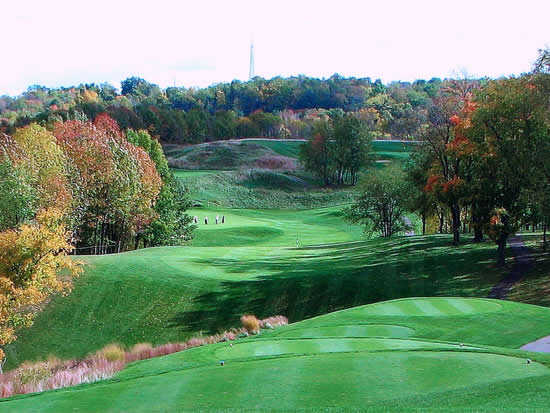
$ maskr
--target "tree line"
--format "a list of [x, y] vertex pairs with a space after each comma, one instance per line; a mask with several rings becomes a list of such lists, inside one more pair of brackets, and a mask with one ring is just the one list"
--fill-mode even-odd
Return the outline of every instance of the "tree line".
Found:
[[144, 130], [121, 130], [116, 122], [106, 114], [100, 114], [94, 122], [75, 120], [56, 123], [51, 131], [35, 123], [18, 129], [12, 136], [4, 134], [0, 135], [0, 191], [3, 195], [0, 201], [0, 231], [16, 228], [35, 219], [39, 211], [48, 209], [61, 211], [64, 224], [71, 234], [72, 242], [80, 253], [94, 253], [118, 252], [143, 246], [184, 243], [190, 236], [189, 218], [185, 213], [189, 203], [185, 190], [171, 174], [160, 144]]
[[347, 78], [335, 75], [327, 79], [317, 79], [304, 76], [266, 79], [257, 77], [247, 82], [233, 81], [199, 89], [179, 87], [161, 88], [139, 77], [131, 77], [121, 82], [120, 91], [110, 84], [82, 84], [77, 86], [51, 89], [36, 84], [17, 97], [0, 96], [0, 130], [12, 134], [14, 129], [34, 122], [49, 128], [57, 122], [77, 119], [93, 121], [99, 114], [106, 113], [116, 121], [122, 129], [146, 130], [163, 143], [185, 144], [241, 137], [309, 138], [313, 135], [315, 122], [326, 116], [330, 109], [339, 109], [347, 113], [353, 113], [369, 122], [378, 137], [392, 136], [404, 139], [414, 138], [426, 121], [427, 109], [440, 88], [450, 81], [436, 78], [411, 82], [394, 82], [385, 86], [380, 80], [373, 81], [369, 78]]

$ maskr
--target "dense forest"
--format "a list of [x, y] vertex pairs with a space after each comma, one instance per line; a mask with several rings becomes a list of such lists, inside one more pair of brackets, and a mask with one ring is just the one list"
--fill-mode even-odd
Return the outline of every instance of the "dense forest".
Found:
[[276, 77], [268, 80], [258, 77], [247, 82], [235, 81], [213, 85], [202, 89], [178, 87], [161, 88], [138, 77], [132, 77], [122, 81], [120, 90], [109, 84], [82, 84], [78, 86], [52, 89], [36, 85], [30, 87], [18, 97], [0, 96], [0, 130], [9, 134], [16, 128], [35, 122], [47, 127], [59, 121], [73, 120], [92, 121], [101, 113], [106, 113], [115, 120], [123, 130], [129, 128], [136, 130], [144, 129], [164, 143], [195, 143], [239, 137], [251, 137], [308, 138], [312, 136], [314, 124], [317, 120], [326, 119], [331, 108], [354, 114], [368, 124], [370, 128], [379, 138], [415, 139], [426, 122], [428, 110], [440, 89], [446, 87], [452, 80], [433, 79], [410, 82], [395, 82], [385, 85], [379, 80], [373, 81], [369, 78], [345, 78], [336, 74], [326, 80], [302, 76], [286, 78]]

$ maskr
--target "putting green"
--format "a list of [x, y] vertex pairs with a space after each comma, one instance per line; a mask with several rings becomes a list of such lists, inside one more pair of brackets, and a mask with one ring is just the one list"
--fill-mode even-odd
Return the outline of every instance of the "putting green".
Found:
[[278, 336], [283, 337], [310, 338], [335, 337], [377, 337], [400, 338], [410, 337], [414, 334], [414, 330], [408, 327], [392, 325], [344, 325], [340, 326], [324, 326], [309, 328], [294, 329], [283, 333]]
[[255, 342], [248, 342], [236, 344], [232, 346], [228, 345], [216, 350], [215, 355], [221, 359], [227, 359], [268, 356], [297, 355], [349, 352], [372, 351], [401, 350], [442, 350], [475, 349], [477, 348], [467, 346], [461, 347], [457, 344], [412, 340], [377, 338], [341, 338], [337, 339], [317, 339], [295, 340], [259, 340]]
[[497, 312], [501, 310], [502, 306], [494, 301], [475, 299], [447, 298], [424, 298], [420, 299], [405, 299], [370, 305], [364, 308], [365, 315], [409, 316], [459, 316], [471, 314]]

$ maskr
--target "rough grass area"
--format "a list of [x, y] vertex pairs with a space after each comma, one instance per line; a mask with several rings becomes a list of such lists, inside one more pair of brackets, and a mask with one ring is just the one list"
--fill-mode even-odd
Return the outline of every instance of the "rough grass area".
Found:
[[[63, 359], [80, 358], [113, 342], [128, 346], [143, 342], [157, 344], [182, 341], [199, 333], [213, 334], [238, 324], [241, 314], [256, 314], [259, 318], [281, 313], [296, 321], [344, 308], [396, 298], [418, 296], [484, 296], [508, 272], [493, 267], [495, 248], [491, 243], [467, 244], [459, 248], [452, 247], [450, 236], [411, 237], [382, 240], [361, 241], [361, 229], [343, 222], [338, 207], [304, 211], [200, 209], [189, 211], [201, 220], [208, 214], [211, 225], [199, 224], [196, 238], [190, 246], [155, 248], [105, 256], [79, 257], [88, 263], [85, 273], [76, 281], [74, 291], [67, 297], [54, 298], [28, 330], [21, 331], [19, 339], [7, 348], [8, 366], [12, 368], [26, 360], [40, 360], [51, 354]], [[216, 215], [225, 216], [227, 223], [218, 225], [212, 223]]]
[[221, 141], [182, 147], [174, 145], [167, 145], [164, 149], [170, 166], [181, 169], [207, 169], [230, 170], [259, 167], [273, 169], [292, 170], [297, 168], [297, 161], [292, 157], [284, 156], [264, 145], [261, 145], [252, 141]]
[[77, 406], [79, 411], [218, 411], [222, 410], [269, 411], [335, 411], [362, 410], [402, 412], [422, 408], [429, 411], [510, 411], [545, 410], [550, 402], [550, 356], [524, 352], [515, 348], [541, 335], [550, 323], [550, 309], [502, 301], [442, 297], [400, 300], [354, 308], [317, 317], [232, 343], [218, 343], [132, 364], [111, 380], [28, 397], [24, 396], [0, 402], [0, 411], [34, 411], [49, 412], [68, 411]]
[[[175, 145], [165, 145], [164, 150], [170, 165], [175, 168], [196, 170], [201, 169], [233, 170], [238, 169], [259, 167], [280, 170], [295, 170], [298, 165], [297, 161], [303, 141], [291, 140], [249, 139], [245, 140], [236, 140], [220, 141], [187, 146]], [[415, 143], [405, 143], [393, 141], [374, 141], [372, 145], [373, 155], [376, 160], [395, 160], [399, 161], [407, 159]]]
[[306, 209], [346, 204], [354, 200], [353, 188], [321, 188], [318, 181], [310, 175], [299, 171], [277, 171], [262, 169], [250, 169], [241, 171], [190, 171], [174, 170], [176, 177], [182, 181], [188, 189], [191, 197], [195, 202], [208, 206], [214, 206], [226, 208], [271, 209], [275, 208]]

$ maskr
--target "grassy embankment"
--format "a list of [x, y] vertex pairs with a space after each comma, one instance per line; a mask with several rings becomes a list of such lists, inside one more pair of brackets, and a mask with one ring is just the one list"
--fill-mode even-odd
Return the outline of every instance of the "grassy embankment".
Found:
[[[447, 298], [420, 298], [379, 303], [320, 316], [231, 344], [219, 343], [133, 364], [109, 381], [30, 396], [22, 396], [0, 402], [0, 411], [37, 411], [46, 412], [71, 411], [120, 411], [147, 412], [234, 409], [254, 411], [272, 410], [340, 411], [344, 409], [370, 409], [378, 411], [405, 411], [421, 408], [431, 411], [508, 411], [545, 410], [550, 402], [550, 356], [523, 352], [515, 348], [540, 336], [550, 323], [550, 309], [503, 301]], [[527, 356], [534, 360], [528, 365]]]

